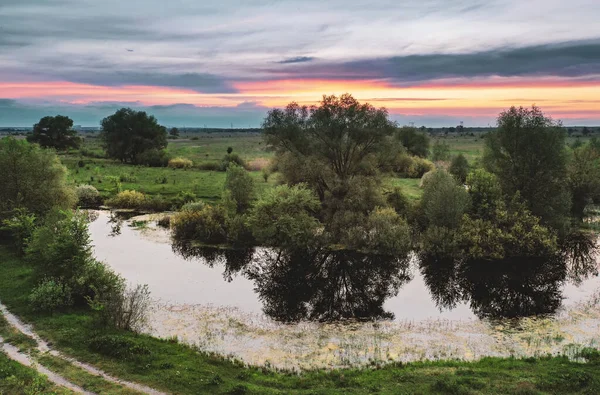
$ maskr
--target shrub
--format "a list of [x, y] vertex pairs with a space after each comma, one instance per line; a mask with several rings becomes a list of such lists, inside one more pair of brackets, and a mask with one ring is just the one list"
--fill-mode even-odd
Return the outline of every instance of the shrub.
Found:
[[160, 212], [169, 210], [173, 207], [173, 202], [160, 195], [156, 195], [146, 199], [144, 204], [141, 207], [141, 209], [151, 211]]
[[126, 190], [119, 193], [115, 196], [106, 202], [108, 206], [119, 208], [136, 209], [140, 209], [144, 208], [146, 204], [148, 199], [145, 194], [134, 190]]
[[205, 203], [201, 201], [196, 201], [194, 202], [190, 202], [185, 204], [181, 207], [181, 211], [186, 212], [191, 212], [200, 211], [206, 207]]
[[401, 155], [396, 159], [395, 159], [393, 167], [394, 171], [405, 177], [410, 178], [420, 178], [426, 173], [434, 169], [434, 164], [426, 159], [415, 156], [405, 155]]
[[159, 150], [154, 148], [142, 152], [135, 157], [134, 163], [139, 165], [143, 165], [151, 167], [165, 167], [169, 164], [170, 155], [164, 150]]
[[131, 174], [120, 174], [118, 179], [119, 179], [120, 182], [133, 183], [137, 182], [137, 179], [133, 173], [129, 173]]
[[391, 207], [400, 215], [406, 217], [410, 208], [410, 203], [406, 197], [402, 192], [401, 187], [394, 187], [391, 191], [386, 194], [386, 200], [390, 207]]
[[391, 208], [377, 208], [371, 212], [363, 223], [347, 230], [348, 238], [346, 242], [348, 246], [365, 252], [393, 256], [406, 256], [410, 251], [411, 245], [410, 228], [405, 219], [401, 217]]
[[248, 221], [254, 237], [263, 245], [283, 247], [290, 247], [305, 246], [313, 240], [321, 223], [315, 218], [320, 206], [320, 202], [314, 193], [303, 184], [290, 187], [286, 185], [279, 186], [268, 192], [258, 200], [251, 212]]
[[119, 359], [134, 359], [143, 356], [147, 356], [151, 354], [151, 351], [145, 346], [134, 340], [127, 337], [116, 335], [101, 335], [90, 340], [88, 346], [91, 350], [107, 356]]
[[243, 168], [246, 168], [246, 164], [244, 160], [237, 154], [233, 153], [228, 153], [223, 157], [220, 168], [221, 171], [226, 171], [230, 164], [235, 164]]
[[227, 172], [224, 187], [226, 193], [224, 197], [225, 202], [235, 206], [235, 212], [240, 213], [246, 211], [250, 206], [251, 201], [254, 197], [254, 181], [248, 172], [238, 165], [232, 164], [227, 168]]
[[99, 191], [93, 186], [84, 184], [77, 187], [76, 192], [79, 207], [88, 208], [97, 207], [101, 203], [101, 199]]
[[78, 167], [81, 168], [85, 167], [86, 164], [85, 163], [83, 160], [79, 160], [78, 163]]
[[170, 228], [171, 216], [167, 215], [163, 216], [157, 220], [157, 224], [159, 227], [166, 228]]
[[431, 156], [433, 161], [437, 162], [438, 161], [445, 161], [449, 159], [450, 157], [450, 146], [446, 143], [439, 140], [438, 141], [437, 139], [432, 148], [432, 154]]
[[408, 169], [407, 168], [406, 174], [408, 178], [420, 178], [426, 173], [434, 169], [433, 163], [425, 159], [418, 157], [414, 157], [412, 162]]
[[30, 213], [25, 209], [16, 209], [11, 218], [7, 219], [2, 222], [2, 229], [8, 231], [12, 239], [15, 248], [19, 254], [24, 254], [28, 243], [35, 229], [35, 215]]
[[458, 185], [456, 181], [450, 174], [443, 170], [436, 170], [425, 185], [424, 191], [421, 202], [424, 215], [429, 224], [443, 227], [454, 228], [458, 227], [464, 213], [469, 209], [470, 203], [470, 197], [464, 187]]
[[205, 162], [198, 164], [196, 167], [201, 170], [210, 171], [223, 171], [222, 166], [220, 163], [212, 162]]
[[67, 285], [53, 279], [46, 279], [33, 289], [29, 297], [30, 304], [33, 310], [37, 312], [52, 313], [62, 308], [67, 307], [72, 305], [71, 292], [71, 288]]
[[182, 211], [173, 216], [171, 220], [171, 228], [173, 231], [173, 238], [180, 241], [191, 240], [195, 240], [210, 244], [218, 244], [227, 242], [227, 236], [226, 223], [227, 217], [225, 209], [220, 206], [214, 206], [206, 205], [199, 211]]
[[175, 197], [174, 202], [175, 206], [180, 207], [181, 207], [188, 203], [193, 202], [197, 199], [196, 195], [192, 192], [186, 191], [182, 191]]
[[168, 167], [172, 168], [183, 169], [187, 169], [192, 167], [193, 166], [193, 162], [191, 160], [179, 157], [171, 159], [168, 163]]
[[466, 158], [461, 153], [452, 159], [450, 166], [448, 170], [461, 184], [465, 184], [469, 170], [469, 164]]
[[150, 303], [150, 293], [147, 285], [138, 285], [133, 288], [126, 289], [118, 288], [109, 289], [105, 292], [99, 292], [97, 296], [93, 299], [89, 299], [89, 304], [96, 310], [100, 311], [101, 320], [103, 324], [119, 329], [135, 331], [140, 331], [145, 325], [147, 321], [147, 313]]

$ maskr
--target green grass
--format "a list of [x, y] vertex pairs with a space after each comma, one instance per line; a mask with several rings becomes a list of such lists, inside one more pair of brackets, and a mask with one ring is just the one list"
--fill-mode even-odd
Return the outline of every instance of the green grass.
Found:
[[72, 383], [88, 391], [98, 394], [123, 395], [140, 395], [141, 393], [107, 381], [100, 377], [92, 375], [62, 359], [48, 354], [37, 357], [38, 362], [50, 370], [60, 375]]
[[55, 386], [48, 381], [46, 377], [38, 373], [33, 369], [22, 365], [9, 359], [5, 354], [0, 351], [0, 394], [15, 395], [53, 395], [51, 394], [62, 395], [71, 394], [74, 392]]
[[115, 376], [149, 385], [176, 394], [360, 394], [370, 393], [395, 394], [551, 394], [600, 393], [600, 358], [597, 351], [590, 353], [590, 362], [586, 364], [571, 362], [565, 357], [530, 359], [510, 359], [487, 358], [471, 363], [456, 361], [398, 364], [361, 369], [306, 372], [300, 375], [289, 372], [275, 372], [256, 367], [249, 368], [214, 355], [209, 355], [175, 342], [126, 332], [108, 331], [134, 341], [150, 350], [150, 355], [124, 360], [110, 358], [89, 350], [88, 340], [105, 331], [95, 325], [94, 317], [88, 311], [75, 311], [47, 316], [36, 315], [27, 306], [27, 296], [33, 286], [32, 268], [8, 251], [6, 247], [0, 247], [0, 298], [14, 312], [33, 324], [40, 335], [52, 341], [55, 347], [72, 356], [95, 365]]

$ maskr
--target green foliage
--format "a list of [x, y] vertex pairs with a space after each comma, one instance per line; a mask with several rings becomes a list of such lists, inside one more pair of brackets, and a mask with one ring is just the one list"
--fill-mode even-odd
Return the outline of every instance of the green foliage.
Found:
[[443, 170], [436, 170], [425, 185], [421, 204], [424, 216], [428, 224], [453, 229], [458, 227], [464, 213], [466, 213], [470, 206], [470, 200], [469, 195], [465, 188], [457, 184], [456, 180], [448, 173]]
[[460, 230], [460, 240], [463, 250], [463, 256], [468, 259], [503, 259], [513, 257], [553, 257], [558, 251], [556, 235], [551, 230], [541, 224], [539, 218], [535, 216], [521, 203], [517, 199], [513, 199], [507, 207], [503, 203], [498, 205], [494, 216], [490, 219], [474, 219], [467, 215], [462, 222]]
[[23, 208], [35, 214], [43, 215], [53, 207], [70, 208], [75, 204], [75, 195], [72, 189], [67, 185], [66, 176], [66, 168], [61, 165], [55, 153], [50, 150], [42, 149], [37, 145], [11, 138], [0, 139], [0, 190], [0, 218], [6, 215], [16, 208]]
[[461, 184], [465, 184], [467, 177], [469, 173], [469, 164], [465, 156], [460, 154], [452, 158], [450, 166], [448, 170]]
[[419, 129], [412, 127], [405, 126], [396, 130], [396, 138], [398, 139], [411, 155], [417, 156], [425, 158], [429, 155], [430, 138], [424, 133], [417, 130]]
[[400, 155], [394, 162], [393, 166], [393, 170], [401, 176], [408, 178], [420, 178], [426, 173], [434, 169], [434, 164], [428, 160], [417, 156], [404, 155]]
[[596, 149], [591, 142], [589, 145], [580, 147], [573, 151], [573, 155], [568, 166], [568, 174], [569, 186], [572, 196], [572, 215], [580, 220], [583, 219], [586, 206], [594, 201], [600, 201], [600, 148]]
[[73, 301], [82, 305], [86, 298], [101, 292], [107, 292], [121, 287], [123, 283], [122, 279], [104, 265], [94, 259], [89, 235], [87, 219], [83, 213], [66, 211], [53, 211], [45, 219], [43, 224], [35, 230], [26, 251], [26, 257], [35, 269], [38, 278], [51, 278], [56, 282], [71, 289]]
[[189, 202], [185, 204], [181, 207], [180, 211], [185, 212], [189, 212], [200, 211], [205, 208], [206, 204], [204, 202], [200, 201], [192, 201], [194, 202]]
[[181, 191], [174, 200], [174, 204], [178, 207], [182, 207], [188, 204], [195, 202], [197, 198], [196, 196], [193, 192], [183, 191]]
[[8, 231], [12, 239], [13, 245], [19, 254], [24, 254], [25, 250], [34, 231], [36, 216], [30, 213], [25, 209], [15, 209], [11, 217], [2, 221], [2, 229]]
[[[148, 158], [143, 158], [139, 155], [146, 151], [153, 150], [160, 153], [167, 145], [167, 132], [165, 127], [159, 125], [155, 117], [149, 115], [142, 111], [135, 111], [129, 108], [122, 108], [112, 115], [103, 119], [101, 123], [102, 129], [100, 136], [108, 156], [109, 157], [125, 162], [152, 165], [147, 162]], [[163, 164], [166, 165], [169, 159]]]
[[468, 192], [471, 198], [474, 215], [479, 218], [488, 219], [492, 218], [496, 213], [496, 208], [501, 204], [503, 197], [501, 187], [497, 178], [494, 174], [488, 172], [482, 169], [476, 169], [468, 175], [466, 182], [468, 188]]
[[137, 153], [133, 159], [133, 163], [146, 166], [153, 167], [167, 167], [170, 160], [170, 156], [168, 152], [163, 149], [150, 148], [146, 150], [138, 153]]
[[147, 205], [148, 197], [147, 199], [146, 195], [140, 192], [131, 190], [127, 190], [120, 192], [115, 196], [107, 201], [106, 204], [109, 206], [117, 208], [134, 209], [140, 210], [144, 209]]
[[194, 163], [190, 160], [185, 158], [177, 157], [177, 158], [170, 159], [168, 163], [168, 167], [172, 168], [183, 169], [188, 169], [192, 167]]
[[254, 180], [245, 169], [234, 164], [230, 164], [227, 169], [224, 188], [227, 194], [225, 201], [231, 198], [231, 202], [235, 207], [235, 212], [242, 213], [248, 210], [254, 197]]
[[231, 164], [236, 165], [239, 167], [246, 168], [247, 166], [246, 162], [237, 154], [235, 153], [228, 152], [223, 158], [219, 167], [218, 168], [219, 171], [227, 171], [227, 170]]
[[410, 203], [407, 197], [405, 196], [400, 187], [394, 187], [392, 190], [386, 193], [386, 201], [390, 207], [392, 207], [400, 216], [407, 217], [409, 211], [411, 207]]
[[183, 241], [199, 241], [208, 244], [224, 244], [228, 241], [226, 225], [227, 219], [227, 211], [221, 206], [215, 206], [205, 205], [201, 210], [195, 211], [182, 211], [174, 215], [171, 220], [171, 226], [174, 240]]
[[436, 140], [434, 144], [433, 143], [431, 158], [434, 162], [441, 161], [447, 161], [450, 157], [450, 146], [445, 142], [440, 140]]
[[411, 249], [411, 230], [405, 219], [398, 215], [393, 208], [375, 208], [367, 217], [365, 222], [348, 229], [344, 241], [347, 248], [354, 249], [362, 252], [392, 256], [401, 257], [407, 256]]
[[82, 142], [81, 138], [77, 136], [77, 132], [72, 129], [73, 125], [73, 120], [65, 116], [58, 115], [56, 116], [48, 116], [41, 118], [39, 122], [33, 126], [32, 134], [27, 137], [27, 142], [36, 143], [45, 148], [54, 148], [58, 150], [62, 150], [70, 148], [79, 148]]
[[345, 200], [345, 193], [349, 192], [352, 184], [359, 181], [355, 177], [362, 176], [376, 177], [378, 164], [376, 154], [394, 132], [396, 126], [389, 120], [386, 109], [377, 109], [367, 103], [362, 105], [350, 95], [346, 94], [340, 97], [332, 96], [324, 96], [319, 106], [305, 107], [292, 102], [284, 109], [275, 109], [270, 111], [263, 124], [264, 136], [269, 147], [276, 151], [278, 158], [278, 167], [285, 181], [290, 184], [306, 183], [317, 192], [320, 200], [325, 200], [326, 196], [340, 200]]
[[91, 350], [112, 358], [119, 359], [136, 359], [142, 357], [151, 355], [151, 351], [142, 344], [130, 338], [118, 335], [100, 335], [90, 340], [88, 346]]
[[126, 290], [124, 286], [113, 287], [106, 290], [97, 292], [94, 298], [88, 298], [88, 302], [93, 309], [100, 312], [101, 323], [110, 327], [125, 330], [138, 332], [142, 330], [147, 322], [147, 313], [150, 303], [150, 292], [147, 285], [137, 285], [137, 286]]
[[254, 236], [259, 243], [269, 246], [284, 247], [305, 247], [313, 243], [317, 233], [317, 229], [321, 226], [315, 216], [319, 209], [319, 200], [305, 185], [300, 184], [290, 187], [285, 185], [279, 186], [263, 195], [256, 203], [249, 216], [248, 222]]
[[41, 277], [51, 277], [67, 283], [73, 279], [80, 277], [89, 263], [93, 260], [92, 255], [91, 242], [87, 226], [88, 222], [83, 213], [72, 213], [68, 211], [52, 211], [45, 219], [42, 225], [35, 230], [27, 249], [27, 258], [37, 269]]
[[175, 127], [172, 127], [169, 131], [169, 133], [170, 137], [174, 138], [178, 138], [180, 134], [179, 129]]
[[483, 160], [486, 169], [496, 175], [506, 195], [511, 196], [518, 192], [534, 215], [540, 217], [544, 223], [564, 233], [568, 226], [568, 216], [571, 205], [567, 181], [567, 152], [565, 142], [565, 134], [560, 124], [545, 116], [541, 110], [535, 106], [530, 109], [513, 107], [499, 115], [497, 130], [488, 134]]
[[53, 279], [44, 279], [37, 287], [33, 289], [29, 297], [29, 302], [34, 312], [51, 313], [66, 307], [71, 306], [73, 302], [71, 298], [72, 292], [71, 288], [67, 285], [59, 282]]
[[77, 206], [84, 208], [90, 208], [97, 207], [101, 203], [101, 199], [99, 191], [93, 186], [84, 184], [76, 187], [76, 194], [78, 201]]

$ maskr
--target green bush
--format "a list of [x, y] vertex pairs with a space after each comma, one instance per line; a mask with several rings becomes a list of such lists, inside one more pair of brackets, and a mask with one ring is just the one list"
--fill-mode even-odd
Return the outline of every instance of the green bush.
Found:
[[171, 159], [168, 163], [168, 167], [172, 168], [183, 169], [187, 169], [192, 167], [193, 166], [193, 162], [191, 160], [179, 157]]
[[62, 308], [70, 306], [73, 304], [72, 297], [71, 298], [72, 291], [70, 287], [53, 279], [46, 279], [33, 289], [29, 297], [30, 304], [33, 310], [37, 312], [52, 313]]
[[461, 153], [452, 159], [450, 166], [448, 170], [461, 184], [465, 184], [469, 170], [469, 164], [466, 158]]
[[221, 162], [220, 169], [220, 171], [225, 171], [228, 169], [229, 165], [233, 163], [234, 164], [245, 169], [247, 166], [245, 162], [238, 154], [234, 153], [227, 153], [223, 158]]
[[263, 245], [281, 247], [295, 247], [308, 245], [315, 237], [320, 224], [316, 216], [320, 207], [319, 201], [315, 194], [303, 184], [290, 187], [286, 185], [279, 186], [268, 192], [258, 200], [251, 212], [248, 221], [254, 237]]
[[181, 207], [181, 211], [186, 212], [193, 212], [200, 211], [205, 208], [206, 204], [202, 201], [196, 201], [194, 202], [190, 202], [185, 204]]
[[434, 225], [442, 227], [454, 228], [458, 227], [464, 213], [466, 213], [470, 206], [470, 198], [468, 193], [464, 187], [457, 184], [456, 180], [450, 174], [443, 170], [436, 170], [425, 185], [421, 203], [424, 215], [429, 225]]
[[221, 244], [227, 242], [227, 228], [226, 230], [227, 215], [225, 209], [220, 206], [214, 206], [206, 205], [199, 211], [182, 211], [174, 215], [171, 220], [171, 228], [173, 232], [173, 239], [180, 241], [189, 241], [194, 240], [209, 244]]
[[95, 310], [100, 312], [101, 323], [114, 328], [133, 331], [141, 331], [144, 327], [147, 321], [147, 313], [150, 303], [150, 293], [147, 285], [138, 285], [132, 288], [126, 289], [123, 287], [108, 289], [103, 292], [98, 292], [96, 296], [92, 299], [88, 299], [90, 306]]
[[169, 164], [170, 156], [167, 151], [153, 148], [142, 152], [135, 157], [135, 164], [147, 166], [152, 167], [165, 167]]
[[84, 184], [77, 187], [76, 189], [76, 193], [78, 201], [78, 206], [84, 208], [90, 208], [97, 207], [101, 203], [101, 199], [99, 191], [93, 186]]
[[150, 355], [151, 353], [150, 349], [134, 340], [123, 336], [115, 335], [101, 335], [90, 340], [88, 346], [92, 351], [117, 359], [135, 359], [141, 357]]
[[447, 161], [450, 157], [450, 147], [447, 143], [437, 140], [432, 147], [431, 157], [434, 162], [441, 161]]
[[134, 190], [126, 190], [119, 193], [115, 196], [107, 201], [107, 205], [117, 208], [136, 209], [142, 209], [146, 206], [148, 199], [145, 194]]
[[36, 218], [34, 214], [28, 213], [27, 209], [16, 209], [11, 218], [2, 221], [2, 230], [6, 230], [9, 233], [15, 248], [19, 254], [24, 254], [28, 243], [35, 229], [35, 222]]
[[189, 203], [193, 202], [197, 199], [196, 195], [192, 192], [188, 191], [182, 191], [174, 198], [174, 203], [176, 207], [181, 207]]
[[254, 180], [245, 169], [235, 164], [228, 165], [224, 187], [225, 191], [223, 200], [226, 207], [231, 207], [232, 210], [237, 213], [242, 213], [248, 209], [254, 197]]
[[407, 197], [402, 193], [402, 189], [399, 187], [394, 187], [392, 190], [386, 193], [386, 200], [390, 207], [392, 207], [400, 216], [407, 217], [409, 211], [411, 206], [409, 201]]
[[403, 155], [399, 155], [395, 161], [393, 167], [394, 171], [404, 177], [409, 178], [420, 178], [426, 173], [434, 169], [434, 164], [426, 159], [417, 156]]

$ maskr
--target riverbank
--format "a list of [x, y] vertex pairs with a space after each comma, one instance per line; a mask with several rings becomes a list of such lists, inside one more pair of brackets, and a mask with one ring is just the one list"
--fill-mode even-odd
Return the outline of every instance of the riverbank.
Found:
[[[45, 316], [35, 314], [28, 308], [27, 297], [34, 285], [31, 267], [4, 248], [0, 246], [0, 299], [11, 311], [33, 325], [39, 335], [65, 354], [95, 366], [116, 377], [140, 383], [171, 393], [186, 394], [211, 393], [250, 393], [254, 394], [303, 393], [335, 394], [390, 393], [517, 393], [525, 394], [550, 393], [600, 393], [600, 356], [597, 351], [584, 350], [573, 355], [577, 361], [562, 357], [553, 357], [520, 359], [506, 358], [484, 358], [476, 362], [444, 361], [403, 364], [377, 365], [362, 369], [318, 370], [299, 374], [260, 367], [248, 367], [239, 362], [212, 355], [179, 343], [121, 331], [106, 331], [96, 326], [92, 312], [74, 311]], [[141, 355], [134, 355], [124, 358], [105, 355], [89, 348], [90, 340], [109, 335], [125, 344], [133, 344], [147, 351]], [[587, 356], [587, 363], [580, 363], [582, 356]]]

